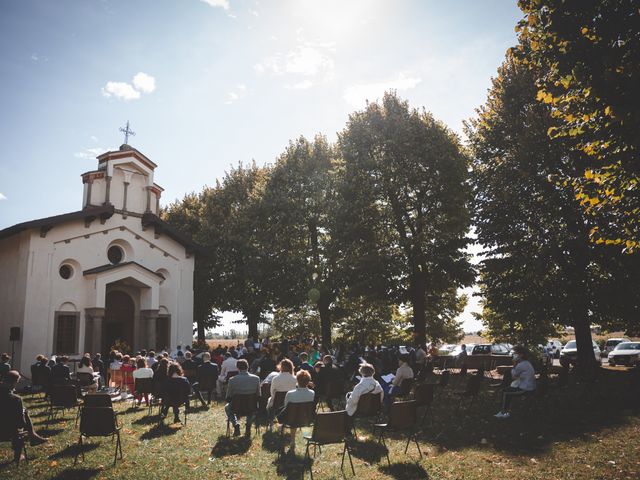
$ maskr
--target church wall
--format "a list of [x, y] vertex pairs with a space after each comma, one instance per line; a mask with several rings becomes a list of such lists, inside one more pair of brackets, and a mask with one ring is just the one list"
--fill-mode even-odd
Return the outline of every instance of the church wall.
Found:
[[27, 269], [29, 254], [29, 242], [30, 236], [29, 231], [0, 240], [0, 312], [0, 351], [11, 354], [10, 327], [21, 327], [21, 341], [15, 343], [14, 357], [11, 363], [15, 369], [24, 369], [21, 361], [22, 347], [24, 343], [24, 320], [27, 277]]

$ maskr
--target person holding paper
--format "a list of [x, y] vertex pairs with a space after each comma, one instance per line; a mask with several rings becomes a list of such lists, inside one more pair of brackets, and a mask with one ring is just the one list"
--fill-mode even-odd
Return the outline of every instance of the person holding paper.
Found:
[[402, 383], [406, 379], [414, 379], [414, 373], [408, 363], [409, 362], [409, 358], [408, 354], [401, 354], [399, 358], [399, 367], [390, 384], [387, 382], [381, 382], [381, 386], [385, 392], [384, 404], [387, 409], [391, 406], [395, 397], [394, 393], [398, 392]]

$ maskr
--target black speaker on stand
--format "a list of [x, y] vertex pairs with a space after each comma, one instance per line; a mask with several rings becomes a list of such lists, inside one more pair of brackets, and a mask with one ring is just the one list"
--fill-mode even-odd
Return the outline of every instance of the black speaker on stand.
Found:
[[15, 343], [16, 341], [20, 341], [21, 337], [21, 328], [19, 327], [10, 327], [10, 340], [12, 344], [12, 363], [14, 362], [15, 350]]

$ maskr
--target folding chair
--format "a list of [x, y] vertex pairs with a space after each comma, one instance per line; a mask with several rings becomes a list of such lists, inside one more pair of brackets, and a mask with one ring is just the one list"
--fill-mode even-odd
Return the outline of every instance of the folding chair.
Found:
[[208, 405], [211, 401], [212, 392], [215, 400], [216, 396], [216, 385], [217, 375], [214, 379], [211, 375], [205, 375], [197, 376], [196, 374], [197, 382], [197, 388], [201, 395], [204, 392], [206, 392], [208, 396]]
[[118, 456], [119, 451], [121, 460], [123, 457], [121, 445], [120, 430], [122, 428], [117, 425], [117, 421], [115, 413], [112, 408], [102, 407], [82, 407], [80, 417], [80, 433], [77, 452], [74, 461], [74, 466], [77, 462], [78, 456], [81, 455], [84, 462], [83, 437], [94, 437], [99, 436], [104, 437], [109, 436], [117, 438], [114, 457], [114, 464], [115, 466]]
[[287, 392], [279, 391], [275, 393], [272, 409], [272, 414], [270, 417], [269, 428], [272, 429], [273, 418], [281, 412], [284, 406], [284, 400]]
[[24, 452], [25, 461], [28, 461], [28, 458], [26, 446], [28, 434], [25, 430], [21, 429], [16, 432], [7, 430], [6, 422], [2, 422], [0, 429], [0, 442], [11, 442], [13, 447], [13, 437], [15, 433], [18, 437], [20, 451], [15, 460], [18, 465], [20, 462], [20, 454]]
[[324, 408], [323, 404], [329, 408], [329, 401], [336, 399], [339, 400], [343, 398], [344, 393], [342, 384], [338, 382], [328, 382], [327, 387], [325, 394], [321, 396], [317, 404], [317, 408], [318, 410], [322, 405], [322, 409], [324, 412]]
[[[188, 407], [187, 409], [188, 401], [188, 397], [181, 396], [179, 392], [177, 392], [168, 389], [161, 398], [161, 410], [162, 412], [162, 407], [166, 406], [170, 408], [178, 408], [178, 409], [184, 405], [184, 425], [186, 428], [188, 417]], [[164, 418], [161, 413], [159, 420], [159, 425], [162, 425]]]
[[[259, 424], [255, 416], [257, 415], [258, 409], [258, 398], [257, 394], [240, 394], [232, 396], [231, 400], [231, 407], [234, 414], [238, 417], [248, 416], [253, 414], [256, 431], [257, 433], [259, 430]], [[227, 417], [227, 436], [230, 436], [231, 430], [231, 422]]]
[[87, 392], [91, 390], [90, 386], [91, 387], [95, 385], [95, 389], [97, 389], [97, 382], [94, 378], [93, 374], [89, 373], [81, 372], [76, 373], [80, 388], [82, 392]]
[[146, 394], [149, 400], [148, 404], [149, 408], [149, 415], [151, 414], [152, 404], [152, 397], [154, 390], [153, 378], [134, 378], [134, 388], [133, 397], [134, 405], [137, 401], [136, 397], [140, 397], [140, 403], [142, 400], [142, 396]]
[[415, 399], [417, 408], [424, 407], [424, 412], [421, 419], [421, 424], [423, 425], [426, 418], [427, 414], [431, 409], [434, 398], [435, 384], [426, 383], [422, 383], [416, 385], [414, 392], [414, 399]]
[[[401, 431], [406, 430], [410, 432], [404, 453], [406, 454], [411, 440], [414, 440], [421, 458], [422, 454], [417, 438], [416, 431], [417, 403], [414, 399], [409, 401], [395, 402], [391, 405], [388, 422], [374, 425], [374, 432], [379, 429], [379, 434], [378, 441], [386, 448], [387, 448], [384, 436], [385, 431], [389, 430], [396, 431]], [[390, 464], [390, 457], [389, 459], [388, 448], [386, 454], [389, 466]]]
[[56, 412], [61, 412], [64, 416], [64, 410], [78, 408], [78, 411], [76, 417], [76, 426], [80, 412], [79, 411], [79, 403], [77, 397], [77, 393], [76, 386], [71, 384], [67, 384], [63, 385], [52, 385], [50, 389], [50, 394], [49, 398], [50, 402], [47, 418], [47, 425], [54, 419]]
[[[351, 454], [350, 446], [347, 440], [348, 420], [348, 416], [345, 410], [339, 411], [316, 413], [312, 434], [304, 437], [307, 442], [305, 454], [305, 459], [310, 459], [309, 452], [309, 446], [314, 445], [314, 458], [315, 456], [315, 446], [319, 447], [330, 444], [336, 444], [343, 443], [344, 447], [342, 455], [341, 470], [343, 469], [344, 463], [345, 453], [348, 455], [353, 475], [355, 475]], [[311, 462], [309, 460], [309, 468], [311, 479], [313, 474]]]
[[38, 393], [43, 392], [45, 397], [47, 396], [50, 383], [50, 377], [51, 375], [50, 370], [40, 368], [36, 365], [31, 365], [31, 369], [32, 385], [34, 393]]
[[316, 414], [316, 407], [315, 402], [311, 401], [312, 402], [289, 403], [284, 411], [284, 414], [282, 419], [280, 433], [280, 445], [283, 447], [278, 452], [279, 457], [284, 450], [284, 444], [283, 440], [285, 428], [294, 429], [311, 426], [313, 424]]
[[372, 393], [367, 393], [360, 396], [358, 400], [357, 408], [352, 418], [353, 420], [353, 434], [357, 439], [357, 433], [355, 425], [355, 418], [364, 418], [379, 417], [382, 409], [382, 403], [380, 399], [380, 394]]
[[82, 408], [88, 408], [103, 407], [112, 408], [113, 406], [111, 396], [107, 393], [89, 393], [83, 397], [83, 401]]

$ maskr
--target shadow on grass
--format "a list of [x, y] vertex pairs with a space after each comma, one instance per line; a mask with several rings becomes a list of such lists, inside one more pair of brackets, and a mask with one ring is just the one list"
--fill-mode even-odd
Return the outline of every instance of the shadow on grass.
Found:
[[421, 465], [414, 463], [393, 463], [389, 466], [385, 465], [378, 468], [383, 473], [399, 480], [428, 480], [429, 476], [426, 470]]
[[174, 435], [181, 429], [170, 426], [160, 422], [160, 424], [156, 423], [152, 428], [145, 432], [140, 436], [140, 440], [149, 440], [166, 436]]
[[276, 429], [272, 431], [267, 430], [262, 436], [262, 448], [267, 451], [272, 452], [277, 452], [281, 448], [283, 443], [286, 444], [290, 440], [290, 436], [286, 433], [282, 439], [281, 438], [279, 431]]
[[305, 472], [312, 468], [313, 464], [313, 459], [303, 457], [305, 456], [287, 453], [274, 461], [274, 466], [276, 464], [277, 474], [284, 477], [288, 480], [302, 480], [305, 476]]
[[368, 463], [377, 463], [388, 454], [388, 449], [380, 443], [372, 439], [368, 439], [364, 440], [351, 442], [351, 452], [353, 456], [362, 460]]
[[139, 425], [147, 425], [158, 424], [160, 419], [160, 415], [158, 414], [156, 415], [148, 415], [132, 421], [132, 424]]
[[66, 418], [62, 416], [58, 416], [48, 421], [47, 420], [46, 418], [33, 423], [33, 425], [41, 425], [56, 424], [68, 421], [74, 421], [75, 423], [75, 417], [70, 418]]
[[47, 428], [45, 425], [45, 428], [37, 429], [37, 433], [42, 435], [42, 436], [47, 438], [55, 436], [60, 434], [64, 432], [66, 430], [62, 428]]
[[209, 406], [200, 404], [199, 405], [190, 407], [188, 412], [191, 416], [191, 414], [195, 414], [209, 410]]
[[491, 379], [485, 380], [478, 399], [473, 406], [462, 408], [455, 414], [456, 389], [447, 388], [442, 391], [434, 403], [431, 416], [432, 422], [419, 436], [441, 448], [456, 450], [486, 444], [509, 455], [531, 454], [537, 456], [549, 451], [555, 442], [564, 442], [628, 423], [629, 417], [637, 414], [629, 387], [630, 375], [626, 372], [602, 368], [593, 379], [586, 380], [573, 373], [569, 375], [568, 385], [560, 387], [553, 386], [545, 395], [528, 398], [518, 398], [513, 401], [510, 418], [506, 420], [495, 419], [493, 415], [500, 409], [501, 391], [487, 389]]
[[50, 480], [88, 480], [93, 478], [99, 475], [102, 469], [91, 469], [81, 468], [77, 469], [73, 468], [67, 468], [55, 476]]
[[217, 458], [221, 458], [225, 456], [236, 455], [240, 455], [246, 453], [252, 445], [252, 438], [244, 436], [238, 437], [228, 437], [225, 435], [218, 436], [218, 438], [216, 443], [211, 450], [211, 457]]
[[74, 458], [78, 455], [84, 453], [97, 449], [100, 445], [96, 443], [85, 443], [82, 445], [76, 444], [69, 445], [62, 450], [53, 454], [48, 457], [50, 460], [54, 460], [64, 458]]

